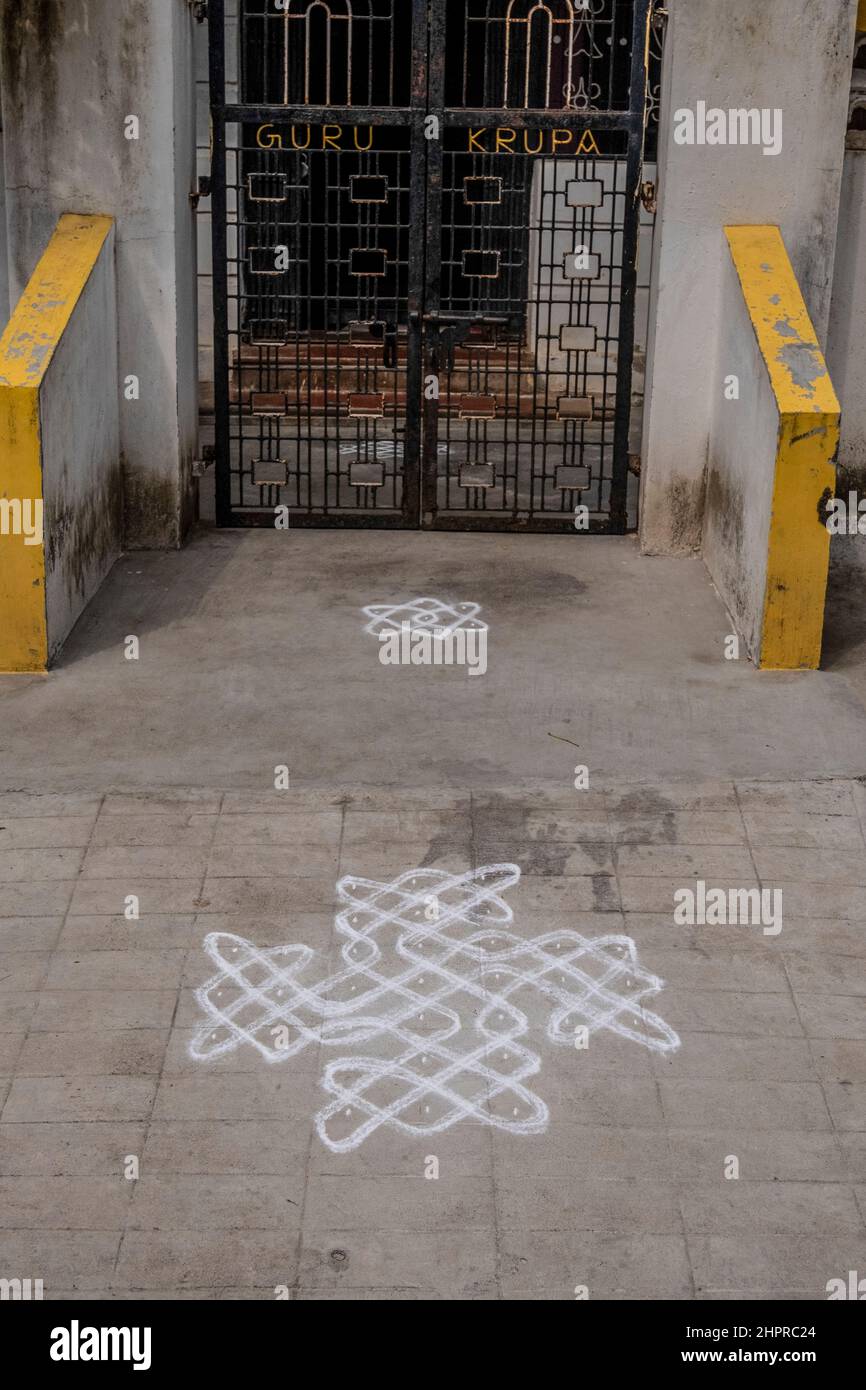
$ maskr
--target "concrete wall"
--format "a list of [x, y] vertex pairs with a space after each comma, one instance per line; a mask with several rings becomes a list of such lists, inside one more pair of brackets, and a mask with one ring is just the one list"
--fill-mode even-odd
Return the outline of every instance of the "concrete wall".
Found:
[[851, 131], [845, 158], [839, 221], [839, 232], [827, 355], [831, 374], [842, 404], [842, 422], [839, 458], [839, 491], [845, 497], [851, 488], [866, 496], [866, 300], [866, 131]]
[[767, 540], [769, 532], [779, 426], [778, 408], [727, 245], [722, 271], [717, 360], [739, 379], [738, 400], [725, 399], [720, 376], [711, 419], [703, 550], [703, 558], [752, 658], [760, 649], [768, 555]]
[[0, 671], [45, 671], [121, 549], [121, 479], [115, 278], [115, 226], [110, 216], [65, 214], [58, 223], [0, 338], [0, 500], [3, 504], [0, 528]]
[[[710, 427], [726, 363], [716, 363], [726, 248], [723, 228], [726, 223], [777, 223], [780, 227], [821, 343], [826, 343], [857, 0], [669, 0], [670, 20], [666, 42], [659, 152], [659, 206], [654, 252], [647, 395], [642, 448], [641, 541], [647, 553], [687, 553], [700, 547]], [[783, 110], [783, 149], [777, 156], [765, 156], [758, 146], [675, 145], [673, 115], [679, 108], [695, 109], [698, 100], [722, 109], [753, 107]]]
[[113, 384], [117, 379], [117, 318], [115, 284], [115, 236], [111, 231], [55, 351], [40, 392], [40, 420], [42, 448], [45, 548], [45, 592], [49, 665], [118, 556], [122, 531], [122, 502], [119, 405]]
[[[69, 211], [111, 213], [117, 220], [119, 382], [132, 373], [140, 378], [140, 400], [120, 400], [127, 544], [177, 545], [190, 512], [190, 474], [197, 443], [195, 229], [189, 195], [195, 185], [195, 139], [191, 12], [186, 0], [63, 0], [0, 0], [0, 82], [6, 150], [8, 250], [12, 300], [21, 292], [61, 213]], [[126, 140], [123, 125], [130, 114], [140, 118], [140, 139]]]

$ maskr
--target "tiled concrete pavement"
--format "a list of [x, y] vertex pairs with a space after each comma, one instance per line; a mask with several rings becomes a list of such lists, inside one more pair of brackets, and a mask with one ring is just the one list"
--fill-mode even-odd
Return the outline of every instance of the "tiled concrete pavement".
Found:
[[[341, 790], [35, 795], [0, 793], [0, 1274], [45, 1280], [46, 1296], [272, 1298], [278, 1285], [297, 1298], [571, 1299], [580, 1284], [595, 1298], [824, 1298], [827, 1280], [866, 1266], [866, 784], [836, 781], [645, 784], [558, 792]], [[608, 1032], [593, 1035], [587, 1051], [555, 1047], [544, 1037], [548, 1013], [536, 1003], [528, 1041], [542, 1059], [531, 1086], [551, 1110], [546, 1133], [516, 1136], [470, 1120], [419, 1139], [382, 1127], [348, 1154], [330, 1152], [312, 1125], [322, 1101], [318, 1048], [271, 1066], [250, 1046], [211, 1062], [192, 1061], [188, 1045], [202, 1014], [192, 992], [213, 970], [200, 945], [207, 931], [227, 930], [267, 947], [303, 942], [335, 960], [335, 882], [348, 873], [382, 880], [423, 865], [458, 871], [503, 860], [519, 864], [523, 879], [507, 895], [520, 936], [569, 927], [590, 939], [615, 930], [635, 939], [642, 966], [667, 982], [648, 1005], [679, 1033], [681, 1047], [665, 1056]], [[675, 927], [672, 893], [699, 878], [715, 886], [783, 888], [784, 930], [773, 938], [756, 927]], [[130, 894], [140, 898], [140, 920], [123, 916]], [[123, 1176], [131, 1155], [141, 1163], [137, 1181]], [[723, 1176], [731, 1155], [739, 1159], [740, 1179]], [[429, 1157], [439, 1159], [439, 1180], [424, 1178]]]

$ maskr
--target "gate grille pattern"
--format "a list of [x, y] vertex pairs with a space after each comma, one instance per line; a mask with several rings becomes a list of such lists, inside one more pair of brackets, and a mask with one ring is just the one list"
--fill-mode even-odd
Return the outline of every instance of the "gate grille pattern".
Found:
[[279, 0], [242, 0], [239, 14], [240, 102], [225, 103], [224, 0], [211, 3], [217, 515], [221, 524], [273, 524], [275, 506], [289, 507], [292, 525], [369, 525], [573, 531], [575, 506], [588, 507], [591, 530], [623, 530], [634, 521], [634, 485], [627, 468], [638, 202], [646, 81], [643, 59], [648, 0], [590, 0], [588, 11], [567, 0]]
[[[228, 282], [230, 399], [229, 426], [233, 508], [272, 508], [281, 504], [315, 515], [348, 509], [377, 509], [402, 516], [404, 508], [403, 468], [407, 393], [405, 336], [397, 327], [405, 313], [409, 259], [409, 153], [405, 148], [367, 154], [340, 150], [260, 149], [246, 145], [227, 151], [228, 187], [240, 211], [234, 245], [228, 244]], [[312, 142], [312, 131], [295, 127], [297, 143]], [[287, 268], [275, 270], [280, 254]]]
[[[437, 363], [443, 385], [438, 415], [437, 513], [540, 517], [565, 516], [572, 527], [575, 505], [584, 503], [595, 515], [609, 512], [613, 477], [623, 221], [625, 216], [626, 160], [611, 157], [605, 160], [542, 159], [522, 153], [466, 156], [444, 153], [441, 300], [443, 318], [458, 316], [478, 325], [468, 343], [453, 355], [453, 369], [440, 359]], [[488, 191], [495, 205], [473, 205], [465, 221], [467, 188], [474, 198]], [[586, 268], [576, 269], [575, 247], [586, 246]], [[466, 275], [467, 263], [496, 277]]]

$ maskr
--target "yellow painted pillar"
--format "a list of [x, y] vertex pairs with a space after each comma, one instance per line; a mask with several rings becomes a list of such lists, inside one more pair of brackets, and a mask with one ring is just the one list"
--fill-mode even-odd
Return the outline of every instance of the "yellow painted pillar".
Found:
[[47, 668], [48, 650], [45, 591], [46, 543], [43, 520], [43, 481], [40, 394], [55, 352], [114, 222], [108, 216], [64, 215], [60, 221], [0, 340], [0, 672], [39, 672]]
[[778, 416], [771, 516], [767, 541], [767, 570], [758, 665], [763, 669], [816, 669], [820, 662], [830, 545], [830, 536], [821, 514], [822, 497], [834, 494], [841, 408], [780, 232], [776, 225], [726, 227], [726, 236], [761, 355], [766, 366]]

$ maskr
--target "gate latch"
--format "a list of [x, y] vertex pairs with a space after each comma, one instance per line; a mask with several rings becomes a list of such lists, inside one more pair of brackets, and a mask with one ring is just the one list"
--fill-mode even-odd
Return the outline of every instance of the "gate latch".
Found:
[[442, 314], [432, 312], [424, 315], [424, 321], [432, 325], [437, 331], [433, 349], [436, 371], [453, 371], [455, 365], [454, 356], [455, 348], [466, 343], [473, 329], [478, 326], [493, 327], [511, 326], [511, 319], [506, 315], [485, 315], [465, 316]]
[[397, 369], [397, 326], [392, 323], [386, 323], [384, 332], [383, 349], [383, 366], [387, 369]]
[[434, 351], [436, 360], [435, 365], [437, 371], [443, 370], [449, 372], [454, 370], [455, 362], [454, 355], [456, 347], [465, 340], [468, 333], [468, 325], [450, 325], [439, 327]]
[[657, 190], [655, 182], [649, 181], [642, 181], [640, 189], [640, 197], [644, 208], [650, 214], [655, 214], [657, 211]]
[[192, 476], [198, 478], [203, 477], [208, 469], [216, 460], [216, 449], [215, 445], [209, 444], [203, 446], [201, 452], [201, 456], [192, 460]]

